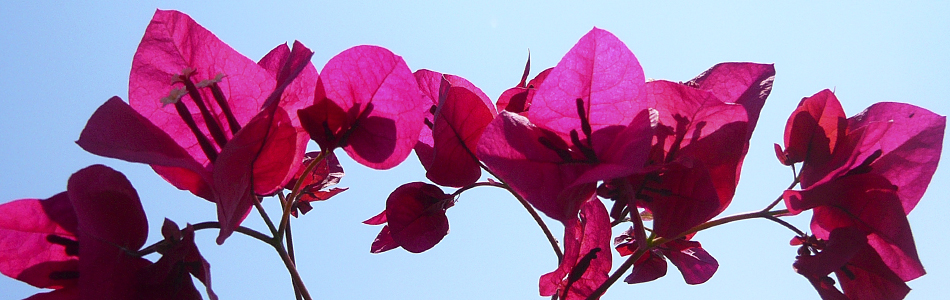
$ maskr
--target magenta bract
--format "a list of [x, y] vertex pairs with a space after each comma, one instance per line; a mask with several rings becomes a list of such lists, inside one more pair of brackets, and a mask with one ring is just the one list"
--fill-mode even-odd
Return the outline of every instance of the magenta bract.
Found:
[[834, 261], [835, 271], [845, 295], [854, 298], [874, 290], [887, 291], [888, 297], [900, 298], [909, 290], [904, 283], [925, 274], [919, 259], [906, 215], [914, 208], [928, 185], [939, 160], [946, 119], [922, 108], [902, 103], [877, 103], [856, 116], [846, 119], [838, 101], [832, 92], [825, 90], [803, 100], [788, 121], [786, 129], [786, 149], [778, 154], [785, 163], [803, 162], [800, 176], [803, 190], [787, 190], [783, 196], [787, 208], [793, 215], [808, 209], [814, 209], [811, 227], [816, 239], [801, 252], [796, 266], [822, 295], [840, 295], [826, 277], [831, 272], [817, 271], [809, 265], [815, 259]]
[[527, 77], [530, 71], [530, 56], [519, 84], [504, 91], [499, 97], [496, 103], [498, 111], [507, 111], [520, 114], [527, 116], [527, 114], [537, 89], [549, 74], [553, 68], [549, 68], [544, 70], [538, 74], [531, 80], [527, 82]]
[[601, 284], [606, 281], [611, 268], [610, 239], [610, 224], [606, 209], [600, 200], [593, 196], [580, 205], [579, 218], [574, 218], [565, 222], [564, 245], [564, 257], [556, 270], [540, 277], [540, 294], [544, 297], [559, 294], [558, 299], [586, 299]]
[[298, 213], [305, 214], [313, 209], [310, 202], [326, 200], [348, 189], [332, 187], [339, 183], [345, 173], [336, 156], [332, 152], [328, 152], [324, 158], [320, 160], [311, 172], [302, 178], [301, 177], [309, 164], [321, 153], [319, 152], [310, 152], [305, 155], [305, 159], [296, 172], [293, 179], [287, 185], [285, 188], [292, 191], [298, 180], [302, 180], [298, 198], [292, 209], [291, 214], [296, 217]]
[[658, 111], [659, 123], [650, 157], [651, 171], [630, 178], [632, 185], [642, 187], [639, 197], [650, 201], [640, 201], [637, 205], [651, 211], [655, 219], [654, 225], [658, 235], [671, 238], [692, 227], [707, 221], [724, 210], [732, 200], [739, 177], [741, 167], [759, 111], [770, 91], [774, 70], [771, 65], [748, 63], [723, 63], [712, 67], [691, 81], [682, 84], [662, 80], [652, 81], [646, 84], [647, 102]]
[[498, 176], [536, 208], [552, 218], [564, 222], [575, 218], [581, 203], [593, 195], [596, 182], [630, 175], [638, 171], [645, 165], [655, 120], [641, 99], [645, 82], [638, 62], [626, 46], [610, 33], [595, 28], [582, 38], [547, 76], [534, 95], [530, 113], [526, 116], [504, 111], [486, 128], [478, 147], [478, 156]]
[[298, 42], [290, 50], [286, 44], [275, 48], [258, 64], [237, 53], [187, 16], [179, 12], [158, 10], [155, 14], [135, 55], [130, 80], [130, 102], [128, 106], [118, 98], [111, 99], [91, 117], [77, 143], [86, 150], [99, 155], [148, 164], [174, 186], [216, 203], [222, 228], [217, 242], [222, 243], [244, 219], [258, 195], [270, 195], [285, 185], [301, 162], [307, 140], [306, 135], [296, 129], [298, 122], [294, 112], [311, 102], [317, 73], [309, 61], [313, 52]]
[[[652, 281], [666, 275], [667, 268], [666, 257], [677, 267], [688, 284], [700, 284], [706, 282], [715, 274], [719, 265], [717, 260], [704, 250], [699, 242], [682, 239], [676, 239], [655, 248], [645, 253], [635, 262], [631, 274], [626, 277], [624, 281], [630, 284]], [[633, 254], [638, 248], [636, 240], [632, 232], [632, 226], [628, 231], [614, 239], [615, 248], [622, 257]]]
[[329, 60], [322, 71], [316, 89], [313, 105], [298, 111], [303, 127], [325, 152], [341, 147], [357, 162], [375, 169], [389, 169], [401, 163], [409, 154], [418, 139], [424, 116], [424, 112], [430, 105], [423, 96], [412, 73], [403, 59], [384, 48], [373, 46], [356, 46], [340, 53]]
[[[210, 269], [193, 243], [193, 234], [177, 245], [174, 249], [187, 249], [187, 253], [167, 255], [154, 264], [135, 253], [145, 244], [148, 228], [145, 215], [136, 192], [123, 174], [101, 165], [94, 165], [74, 173], [70, 178], [65, 192], [44, 200], [27, 199], [14, 201], [0, 206], [0, 243], [21, 242], [22, 247], [2, 247], [0, 269], [5, 274], [38, 287], [56, 289], [51, 292], [35, 295], [50, 299], [131, 299], [141, 295], [152, 295], [156, 299], [201, 299], [190, 278], [159, 271], [165, 266], [199, 261], [204, 262], [200, 271], [193, 272], [207, 287], [210, 298], [217, 299], [210, 287]], [[155, 282], [163, 282], [159, 294], [155, 293]], [[174, 250], [168, 253], [176, 253], [183, 250]]]
[[400, 247], [414, 253], [420, 253], [432, 248], [448, 233], [449, 226], [445, 211], [455, 204], [452, 195], [446, 194], [437, 186], [420, 182], [414, 182], [402, 185], [392, 192], [386, 202], [386, 209], [378, 215], [363, 222], [370, 225], [380, 225], [389, 222], [381, 231], [371, 247], [371, 253], [379, 253]]
[[476, 182], [481, 175], [481, 167], [475, 154], [476, 148], [483, 131], [496, 115], [493, 105], [485, 94], [479, 89], [463, 78], [451, 75], [445, 75], [427, 70], [417, 70], [415, 76], [423, 93], [433, 103], [426, 117], [426, 121], [420, 133], [419, 140], [414, 148], [418, 157], [427, 171], [426, 176], [435, 183], [443, 186], [462, 187]]

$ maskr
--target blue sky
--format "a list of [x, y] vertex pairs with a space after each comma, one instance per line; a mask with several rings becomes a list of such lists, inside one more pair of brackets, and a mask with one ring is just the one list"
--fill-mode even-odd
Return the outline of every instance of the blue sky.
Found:
[[[277, 44], [299, 40], [315, 51], [313, 61], [319, 70], [332, 55], [357, 44], [381, 45], [402, 56], [413, 70], [423, 68], [464, 76], [493, 98], [519, 81], [529, 48], [535, 73], [556, 63], [582, 35], [595, 26], [615, 33], [637, 56], [648, 78], [687, 81], [716, 63], [728, 61], [774, 62], [777, 73], [773, 91], [763, 110], [732, 206], [724, 214], [760, 209], [776, 198], [791, 180], [790, 171], [775, 160], [771, 143], [781, 142], [786, 119], [800, 99], [826, 88], [834, 89], [848, 115], [854, 115], [873, 103], [883, 101], [911, 102], [942, 115], [950, 114], [950, 19], [950, 3], [936, 2], [891, 4], [866, 2], [777, 4], [763, 1], [694, 4], [681, 1], [592, 1], [588, 3], [489, 1], [470, 3], [454, 1], [410, 2], [350, 1], [260, 4], [250, 1], [120, 1], [83, 4], [54, 1], [11, 1], [0, 8], [0, 87], [4, 92], [0, 114], [0, 203], [20, 198], [45, 198], [65, 189], [67, 176], [87, 165], [103, 162], [125, 173], [140, 191], [152, 231], [150, 243], [158, 240], [162, 218], [194, 223], [215, 219], [214, 205], [173, 188], [145, 166], [88, 155], [74, 144], [89, 115], [113, 94], [126, 99], [131, 58], [155, 8], [183, 10], [242, 54], [257, 60]], [[343, 157], [347, 176], [340, 185], [351, 189], [328, 202], [314, 204], [314, 211], [293, 222], [301, 274], [314, 296], [321, 299], [538, 299], [538, 277], [556, 268], [557, 261], [539, 229], [516, 200], [499, 189], [479, 188], [465, 193], [448, 213], [452, 231], [439, 245], [424, 254], [412, 254], [399, 249], [373, 256], [368, 249], [379, 228], [359, 223], [382, 210], [388, 193], [404, 182], [426, 180], [414, 154], [403, 165], [388, 171], [372, 171]], [[671, 299], [818, 299], [808, 282], [791, 270], [795, 249], [787, 245], [792, 233], [773, 223], [753, 219], [712, 229], [695, 236], [722, 266], [707, 284], [688, 287], [674, 268], [659, 281], [636, 285], [616, 284], [603, 299], [661, 296]], [[222, 299], [292, 298], [289, 277], [272, 248], [237, 234], [220, 247], [213, 242], [216, 232], [198, 232], [199, 246], [212, 265], [214, 289]], [[929, 274], [912, 282], [909, 299], [930, 299], [950, 293], [950, 257], [945, 255], [950, 174], [945, 165], [940, 166], [925, 197], [909, 217], [920, 256]], [[2, 276], [0, 299], [21, 299], [38, 291], [27, 285]], [[253, 213], [244, 224], [264, 231], [264, 226]], [[807, 229], [808, 215], [790, 219], [797, 226]], [[274, 200], [264, 204], [275, 210]]]

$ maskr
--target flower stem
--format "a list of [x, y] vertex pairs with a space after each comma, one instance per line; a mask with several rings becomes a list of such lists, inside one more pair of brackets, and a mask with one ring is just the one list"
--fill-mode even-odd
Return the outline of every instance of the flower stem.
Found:
[[260, 214], [266, 225], [267, 225], [273, 236], [269, 244], [273, 244], [275, 240], [279, 242], [281, 239], [280, 235], [278, 235], [278, 231], [269, 217], [261, 204], [259, 197], [255, 196], [254, 199], [254, 205]]
[[552, 247], [556, 255], [559, 265], [563, 258], [563, 254], [561, 251], [557, 239], [553, 235], [540, 216], [526, 200], [511, 189], [510, 186], [505, 185], [505, 188], [509, 190], [519, 201], [525, 208], [536, 222], [542, 230]]
[[[273, 238], [255, 230], [243, 226], [239, 226], [235, 231], [256, 239], [268, 244], [270, 244]], [[220, 229], [221, 226], [219, 222], [213, 221], [209, 221], [207, 222], [203, 222], [191, 225], [194, 231], [208, 229]], [[156, 252], [159, 245], [163, 243], [164, 239], [146, 247], [135, 253], [139, 257], [141, 257]]]
[[290, 213], [299, 196], [302, 186], [303, 178], [310, 175], [317, 165], [326, 158], [328, 151], [321, 149], [320, 153], [313, 159], [297, 180], [293, 189], [286, 199], [286, 201], [283, 201], [282, 214], [278, 229], [274, 236], [280, 236], [282, 235], [289, 220]]
[[[291, 261], [296, 265], [294, 250], [292, 234], [290, 220], [288, 219], [286, 227], [285, 237], [287, 248], [288, 255]], [[297, 300], [302, 300], [302, 295], [299, 288], [296, 283], [293, 284], [295, 296]]]
[[[743, 220], [759, 218], [766, 218], [774, 221], [779, 219], [775, 216], [787, 214], [788, 210], [783, 209], [774, 211], [758, 211], [743, 213], [712, 220], [696, 226], [672, 238], [668, 238], [660, 237], [648, 243], [647, 247], [638, 247], [637, 251], [630, 256], [611, 276], [587, 297], [588, 300], [597, 299], [631, 267], [639, 258], [644, 253], [655, 247], [703, 230], [733, 222]], [[786, 222], [778, 220], [780, 224], [785, 225], [797, 233], [801, 232]]]
[[497, 186], [507, 190], [522, 204], [542, 230], [552, 247], [560, 264], [563, 258], [563, 254], [559, 247], [558, 242], [535, 209], [520, 195], [517, 193], [498, 176], [488, 168], [483, 163], [479, 162], [480, 166], [487, 172], [497, 179], [501, 183], [493, 186]]
[[[769, 205], [760, 211], [762, 212], [766, 212], [771, 210], [779, 203], [783, 200], [783, 195], [781, 195]], [[795, 175], [793, 182], [792, 182], [786, 190], [792, 189], [793, 188], [800, 183], [800, 179], [798, 175]], [[793, 173], [795, 172], [794, 169], [794, 165], [792, 165]]]
[[275, 236], [267, 241], [279, 254], [291, 276], [295, 290], [298, 290], [304, 299], [308, 300], [312, 299], [301, 278], [294, 262], [284, 247], [283, 238], [279, 233], [277, 229], [266, 213], [258, 198], [256, 196], [254, 204], [268, 227]]
[[284, 263], [286, 267], [290, 273], [295, 289], [299, 292], [303, 299], [310, 300], [312, 299], [300, 276], [295, 264], [287, 252], [284, 248], [282, 244], [278, 243], [274, 246]]
[[487, 186], [498, 186], [498, 184], [493, 182], [477, 182], [470, 185], [461, 188], [455, 191], [452, 195], [453, 197], [457, 197], [462, 193], [468, 190], [476, 187]]
[[[269, 244], [270, 244], [273, 238], [255, 230], [246, 227], [240, 226], [235, 229], [235, 231]], [[195, 231], [206, 229], [220, 229], [220, 222], [210, 221], [208, 222], [204, 222], [191, 225]]]

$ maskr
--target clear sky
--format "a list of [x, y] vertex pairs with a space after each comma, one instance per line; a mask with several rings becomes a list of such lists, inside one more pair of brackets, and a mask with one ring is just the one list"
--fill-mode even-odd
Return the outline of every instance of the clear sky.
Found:
[[[555, 64], [593, 25], [613, 32], [636, 54], [648, 78], [686, 81], [718, 62], [735, 61], [774, 63], [777, 71], [774, 87], [762, 113], [733, 203], [725, 214], [761, 209], [780, 194], [791, 179], [790, 171], [775, 160], [771, 143], [781, 143], [785, 122], [800, 99], [826, 88], [834, 89], [849, 116], [878, 101], [910, 102], [946, 116], [950, 111], [950, 4], [943, 2], [879, 4], [866, 1], [830, 4], [824, 1], [793, 5], [761, 1], [709, 2], [693, 5], [677, 1], [589, 1], [583, 5], [554, 2], [480, 1], [476, 4], [451, 1], [399, 3], [395, 1], [303, 1], [299, 3], [240, 1], [102, 1], [92, 4], [52, 1], [6, 1], [0, 8], [0, 139], [0, 203], [23, 198], [45, 198], [64, 190], [68, 176], [88, 164], [103, 163], [125, 173], [140, 192], [152, 231], [149, 243], [157, 241], [162, 220], [167, 217], [181, 224], [214, 220], [214, 205], [170, 186], [146, 166], [93, 156], [73, 144], [91, 113], [113, 94], [126, 99], [131, 58], [155, 9], [180, 9], [243, 54], [256, 61], [277, 44], [299, 40], [316, 52], [313, 59], [318, 71], [331, 56], [359, 43], [384, 46], [404, 58], [412, 70], [425, 68], [466, 77], [493, 98], [519, 81], [529, 48], [535, 73]], [[380, 255], [369, 254], [369, 247], [380, 228], [359, 223], [381, 211], [388, 193], [404, 182], [426, 180], [413, 154], [404, 164], [390, 171], [374, 171], [342, 158], [347, 175], [339, 186], [351, 188], [292, 223], [302, 277], [316, 299], [538, 299], [538, 277], [557, 268], [556, 258], [536, 225], [515, 199], [500, 190], [481, 188], [466, 192], [448, 212], [451, 232], [437, 247], [420, 255], [397, 249]], [[793, 233], [773, 223], [755, 219], [711, 229], [694, 237], [721, 263], [718, 273], [704, 285], [687, 286], [673, 266], [665, 278], [640, 285], [616, 284], [603, 299], [629, 299], [654, 296], [669, 299], [819, 299], [807, 280], [791, 271], [796, 248], [787, 245]], [[290, 279], [272, 247], [238, 234], [221, 246], [214, 244], [216, 231], [198, 232], [199, 248], [211, 264], [214, 288], [221, 299], [292, 299]], [[927, 194], [909, 217], [921, 259], [929, 274], [908, 284], [913, 290], [907, 299], [933, 299], [950, 293], [950, 258], [946, 255], [950, 188], [950, 173], [945, 162], [939, 167]], [[21, 299], [38, 291], [25, 284], [2, 276], [0, 280], [0, 299]], [[244, 226], [266, 230], [254, 212]], [[807, 228], [808, 214], [790, 219], [800, 227]], [[276, 214], [273, 200], [264, 203]], [[551, 222], [560, 237], [561, 225]]]

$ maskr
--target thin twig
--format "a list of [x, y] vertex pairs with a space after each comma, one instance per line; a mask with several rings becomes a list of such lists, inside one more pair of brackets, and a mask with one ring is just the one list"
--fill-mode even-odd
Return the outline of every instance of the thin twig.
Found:
[[[655, 247], [703, 230], [733, 222], [742, 220], [760, 218], [775, 218], [775, 216], [788, 214], [788, 210], [783, 209], [774, 211], [758, 211], [739, 214], [725, 217], [700, 224], [672, 238], [665, 238], [661, 237], [652, 241], [645, 247], [638, 247], [637, 251], [633, 254], [603, 283], [587, 297], [588, 300], [597, 299], [631, 267], [639, 258], [639, 256]], [[789, 224], [780, 220], [785, 225], [797, 233], [801, 232]]]
[[560, 264], [563, 258], [563, 254], [557, 240], [553, 235], [538, 213], [522, 196], [517, 193], [498, 176], [480, 161], [479, 162], [480, 166], [487, 172], [497, 179], [500, 183], [500, 185], [493, 185], [495, 186], [503, 188], [509, 191], [529, 213], [542, 230], [552, 247]]
[[[291, 261], [296, 265], [294, 250], [292, 234], [290, 220], [288, 219], [285, 229], [285, 239], [286, 241], [288, 254]], [[299, 288], [295, 282], [294, 282], [293, 286], [295, 294], [296, 300], [302, 300], [302, 295]]]

